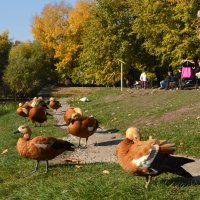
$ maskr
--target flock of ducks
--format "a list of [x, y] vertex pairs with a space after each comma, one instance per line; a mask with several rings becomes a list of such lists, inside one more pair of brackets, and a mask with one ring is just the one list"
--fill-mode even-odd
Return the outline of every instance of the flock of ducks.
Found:
[[[175, 144], [166, 140], [159, 140], [150, 138], [147, 140], [141, 140], [141, 134], [137, 128], [133, 127], [129, 127], [126, 132], [125, 139], [123, 140], [117, 145], [116, 154], [119, 164], [122, 168], [124, 170], [132, 175], [145, 177], [146, 181], [145, 188], [148, 188], [150, 182], [153, 176], [157, 176], [163, 173], [170, 173], [189, 178], [193, 176], [181, 166], [187, 163], [194, 162], [194, 160], [185, 157], [177, 156], [172, 156], [176, 148]], [[25, 124], [20, 126], [15, 133], [20, 133], [22, 137], [19, 138], [16, 147], [17, 151], [20, 156], [36, 160], [36, 166], [33, 172], [37, 172], [40, 161], [46, 161], [46, 173], [48, 170], [48, 161], [54, 158], [65, 151], [75, 151], [75, 145], [65, 140], [54, 138], [55, 137], [38, 136], [31, 138], [31, 128]], [[70, 107], [65, 112], [63, 117], [68, 127], [67, 129], [69, 133], [79, 138], [79, 142], [78, 147], [81, 148], [80, 142], [83, 137], [87, 140], [84, 148], [86, 148], [88, 139], [92, 134], [94, 134], [99, 127], [99, 121], [93, 116], [85, 116], [80, 108]], [[61, 107], [61, 103], [54, 98], [52, 96], [46, 104], [42, 97], [36, 97], [24, 104], [20, 104], [16, 111], [17, 114], [34, 123], [35, 125], [44, 123], [47, 119], [47, 115], [52, 115], [47, 112], [48, 108], [57, 110]]]
[[[51, 137], [39, 136], [31, 138], [31, 131], [30, 127], [24, 124], [25, 125], [21, 125], [15, 133], [21, 133], [22, 137], [18, 140], [16, 148], [19, 155], [23, 157], [29, 158], [37, 161], [35, 169], [33, 172], [35, 172], [38, 170], [39, 162], [42, 161], [46, 161], [46, 173], [48, 170], [48, 161], [54, 158], [65, 151], [73, 151], [75, 147], [74, 148], [74, 144], [64, 140]], [[80, 142], [82, 137], [86, 139], [86, 143], [84, 147], [85, 148], [87, 147], [87, 143], [88, 139], [99, 127], [99, 121], [92, 116], [85, 116], [80, 108], [76, 108], [70, 107], [65, 112], [63, 117], [68, 127], [68, 132], [73, 135], [79, 138], [79, 143], [78, 147], [82, 148], [81, 147]], [[52, 96], [46, 104], [42, 97], [35, 97], [30, 101], [23, 104], [21, 102], [15, 112], [20, 116], [21, 116], [35, 124], [36, 127], [39, 122], [40, 125], [46, 121], [47, 121], [47, 115], [53, 116], [49, 113], [47, 111], [48, 108], [55, 110], [59, 109], [61, 106], [60, 102], [53, 97]]]

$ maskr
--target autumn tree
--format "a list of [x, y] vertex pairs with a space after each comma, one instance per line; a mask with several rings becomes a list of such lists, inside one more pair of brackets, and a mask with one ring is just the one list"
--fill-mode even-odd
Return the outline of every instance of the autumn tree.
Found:
[[137, 38], [144, 39], [143, 45], [151, 55], [156, 56], [159, 61], [160, 59], [160, 66], [166, 65], [167, 68], [170, 65], [175, 68], [180, 64], [181, 58], [185, 54], [194, 57], [197, 53], [200, 44], [197, 38], [196, 32], [193, 26], [193, 22], [196, 17], [197, 11], [200, 5], [199, 0], [169, 0], [165, 1], [151, 0], [152, 1], [147, 0], [135, 1], [130, 1], [131, 8], [136, 17], [133, 26], [133, 31], [137, 34]]
[[67, 23], [68, 21], [68, 26], [66, 32], [66, 39], [64, 43], [60, 44], [60, 48], [56, 49], [56, 55], [58, 55], [59, 62], [56, 64], [58, 72], [63, 76], [61, 77], [66, 77], [71, 78], [71, 75], [74, 69], [78, 66], [77, 59], [78, 55], [82, 48], [81, 41], [80, 39], [82, 34], [84, 31], [85, 25], [90, 16], [90, 9], [92, 5], [90, 2], [82, 1], [77, 1], [74, 8], [71, 8], [68, 13], [68, 18]]
[[132, 64], [136, 55], [136, 43], [134, 35], [131, 29], [131, 26], [133, 19], [130, 15], [128, 6], [126, 1], [121, 0], [113, 2], [113, 0], [97, 0], [95, 5], [91, 11], [91, 16], [86, 26], [82, 36], [82, 42], [83, 48], [81, 52], [79, 57], [80, 67], [75, 69], [73, 73], [73, 79], [80, 82], [84, 83], [113, 84], [120, 80], [120, 65], [117, 59], [123, 59], [126, 63], [126, 67], [124, 68], [124, 72], [128, 71], [128, 67]]
[[12, 41], [8, 38], [9, 34], [8, 32], [3, 32], [0, 36], [0, 59], [1, 57], [0, 62], [0, 80], [3, 74], [3, 72], [8, 64], [8, 61], [9, 53], [11, 49], [12, 45]]
[[80, 35], [83, 30], [85, 21], [89, 18], [90, 3], [82, 1], [78, 1], [73, 8], [67, 6], [63, 3], [53, 5], [49, 4], [45, 6], [42, 12], [41, 16], [35, 16], [32, 28], [32, 31], [36, 39], [40, 42], [42, 46], [46, 48], [54, 55], [55, 61], [56, 70], [61, 78], [66, 78], [70, 77], [74, 67], [76, 67], [76, 59], [78, 51], [81, 47], [80, 42]]
[[67, 23], [69, 9], [62, 1], [61, 3], [52, 5], [53, 4], [47, 4], [44, 8], [41, 14], [41, 16], [37, 14], [34, 18], [32, 26], [32, 32], [37, 41], [38, 40], [42, 47], [44, 47], [48, 53], [54, 57], [55, 66], [59, 61], [61, 50], [63, 47], [67, 39], [67, 35], [68, 21]]
[[50, 75], [49, 69], [50, 61], [48, 57], [41, 47], [37, 42], [32, 43], [30, 42], [26, 42], [18, 45], [12, 48], [9, 55], [9, 64], [5, 71], [3, 78], [3, 79], [5, 83], [11, 90], [14, 94], [17, 94], [21, 96], [31, 96], [36, 95], [37, 92], [43, 87]]

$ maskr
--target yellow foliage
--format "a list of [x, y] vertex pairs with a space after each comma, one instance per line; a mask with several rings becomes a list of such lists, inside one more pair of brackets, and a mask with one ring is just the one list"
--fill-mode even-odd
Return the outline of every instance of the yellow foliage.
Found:
[[52, 5], [50, 4], [46, 5], [43, 10], [41, 16], [35, 15], [32, 27], [32, 32], [35, 38], [46, 48], [51, 49], [55, 49], [57, 45], [61, 42], [65, 41], [66, 35], [66, 30], [68, 26], [67, 18], [68, 16], [68, 10], [70, 10], [66, 7], [61, 3], [59, 4]]
[[80, 36], [84, 28], [86, 23], [90, 16], [90, 8], [92, 4], [82, 1], [78, 1], [73, 8], [68, 8], [62, 3], [53, 5], [49, 4], [45, 6], [42, 12], [41, 16], [35, 15], [32, 27], [32, 32], [35, 37], [40, 43], [43, 47], [54, 52], [54, 57], [59, 61], [56, 63], [56, 67], [59, 74], [64, 74], [68, 71], [72, 71], [71, 64], [77, 52], [81, 46], [80, 43]]
[[68, 23], [69, 21], [69, 26], [68, 33], [71, 35], [75, 35], [79, 33], [84, 27], [86, 23], [90, 16], [90, 10], [91, 4], [82, 1], [78, 1], [75, 5], [75, 8], [69, 11], [69, 18]]
[[155, 73], [147, 72], [147, 79], [150, 80], [156, 80], [156, 77]]

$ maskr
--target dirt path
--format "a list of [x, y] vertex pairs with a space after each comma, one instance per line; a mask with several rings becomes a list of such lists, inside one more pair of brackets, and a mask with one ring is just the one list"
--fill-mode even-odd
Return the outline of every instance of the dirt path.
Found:
[[[96, 133], [91, 136], [88, 140], [88, 144], [86, 149], [77, 149], [70, 155], [70, 159], [75, 160], [76, 160], [80, 163], [96, 163], [101, 162], [99, 163], [113, 162], [117, 162], [116, 155], [116, 145], [123, 139], [122, 134], [119, 133], [115, 130], [111, 130], [103, 129], [105, 130], [98, 129]], [[57, 125], [64, 129], [67, 129], [67, 126], [66, 126], [63, 118], [64, 112], [69, 106], [67, 103], [67, 99], [65, 98], [64, 98], [59, 99], [59, 100], [62, 106], [62, 107], [53, 113], [53, 114], [57, 121]], [[189, 171], [192, 175], [196, 177], [196, 181], [197, 179], [199, 183], [200, 181], [200, 160], [195, 158], [195, 162], [185, 165], [184, 168]], [[69, 136], [62, 139], [65, 139], [74, 143], [78, 143], [78, 138], [69, 134]], [[85, 139], [82, 139], [81, 142], [82, 145], [85, 145]]]
[[[77, 160], [78, 160], [82, 163], [87, 163], [108, 162], [116, 162], [116, 146], [122, 139], [122, 135], [115, 130], [99, 129], [98, 129], [95, 134], [89, 137], [87, 145], [87, 148], [76, 149], [71, 155], [70, 158]], [[63, 113], [69, 106], [66, 102], [66, 98], [63, 98], [59, 99], [59, 100], [62, 106], [61, 108], [56, 111], [54, 111], [54, 116], [57, 120], [57, 125], [64, 129], [68, 129], [63, 118], [64, 113]], [[74, 143], [78, 143], [78, 138], [70, 134], [69, 133], [69, 137], [63, 138]], [[81, 145], [83, 146], [85, 145], [85, 141], [84, 137], [81, 141]]]

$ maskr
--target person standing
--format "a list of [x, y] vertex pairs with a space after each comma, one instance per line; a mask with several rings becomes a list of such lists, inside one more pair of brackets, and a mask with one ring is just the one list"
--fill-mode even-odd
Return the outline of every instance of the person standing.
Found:
[[145, 72], [142, 72], [140, 76], [141, 87], [145, 89], [147, 88], [147, 77]]

